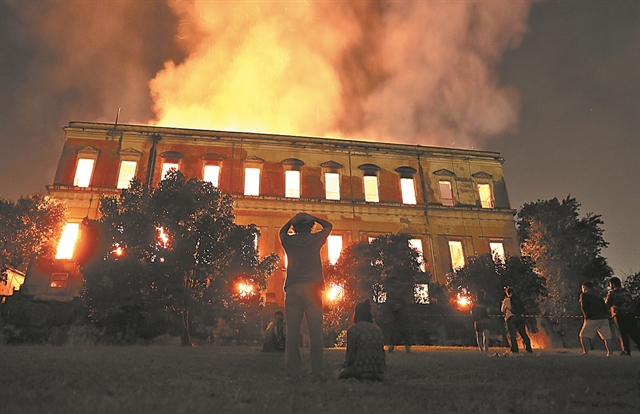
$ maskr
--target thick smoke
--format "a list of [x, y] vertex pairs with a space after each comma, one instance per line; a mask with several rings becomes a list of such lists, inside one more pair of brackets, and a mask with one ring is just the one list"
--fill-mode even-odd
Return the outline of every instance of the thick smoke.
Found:
[[517, 125], [519, 108], [517, 91], [499, 84], [495, 68], [505, 50], [519, 44], [525, 32], [529, 2], [346, 1], [342, 2], [212, 2], [195, 0], [170, 3], [181, 22], [178, 34], [190, 56], [179, 65], [169, 61], [151, 83], [159, 125], [164, 125], [359, 138], [421, 144], [468, 147], [511, 130]]
[[[41, 189], [51, 181], [63, 141], [60, 128], [72, 120], [113, 122], [118, 108], [122, 108], [119, 122], [369, 139], [433, 145], [469, 147], [516, 127], [518, 115], [518, 93], [498, 83], [495, 68], [505, 50], [518, 45], [526, 29], [529, 3], [501, 1], [200, 1], [196, 0], [136, 1], [101, 0], [85, 1], [22, 1], [0, 0], [1, 110], [0, 194], [14, 198], [26, 189]], [[31, 166], [30, 173], [16, 177], [26, 164]]]

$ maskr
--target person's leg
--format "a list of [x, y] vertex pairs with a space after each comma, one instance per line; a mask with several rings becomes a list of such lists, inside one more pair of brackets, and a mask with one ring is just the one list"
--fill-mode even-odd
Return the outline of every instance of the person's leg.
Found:
[[524, 343], [526, 351], [530, 353], [534, 351], [532, 351], [531, 343], [530, 339], [526, 331], [526, 326], [525, 319], [522, 317], [516, 317], [518, 318], [517, 325], [517, 329]]
[[629, 342], [629, 335], [627, 319], [623, 315], [619, 315], [615, 318], [618, 325], [619, 330], [620, 334], [622, 351], [628, 355], [631, 355], [631, 350]]
[[286, 376], [294, 378], [300, 375], [301, 365], [300, 347], [299, 338], [304, 309], [304, 302], [298, 291], [298, 286], [294, 284], [288, 287], [285, 296], [285, 308], [287, 321], [286, 328], [285, 365]]
[[324, 352], [324, 348], [322, 330], [323, 315], [322, 314], [322, 291], [319, 286], [307, 285], [306, 290], [305, 311], [309, 333], [311, 365], [311, 377], [323, 378], [324, 366], [323, 360]]
[[482, 338], [483, 348], [486, 353], [488, 350], [488, 340], [487, 333], [488, 332], [484, 331], [482, 333]]
[[582, 354], [584, 355], [588, 354], [588, 352], [591, 346], [589, 337], [585, 337], [586, 330], [588, 326], [588, 322], [585, 318], [583, 325], [579, 333], [579, 337], [582, 348]]
[[516, 320], [515, 322], [516, 317], [512, 315], [507, 321], [507, 329], [509, 334], [510, 344], [510, 348], [512, 352], [517, 353], [518, 351], [517, 339], [516, 332], [517, 334]]
[[477, 330], [477, 327], [476, 329], [476, 340], [479, 350], [482, 351], [483, 349], [483, 332]]

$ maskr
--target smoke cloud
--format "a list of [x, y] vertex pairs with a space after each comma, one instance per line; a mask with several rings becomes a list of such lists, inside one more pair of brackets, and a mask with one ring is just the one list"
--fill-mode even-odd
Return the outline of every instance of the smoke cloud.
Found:
[[159, 125], [357, 138], [431, 145], [467, 147], [515, 129], [518, 121], [519, 103], [517, 91], [499, 83], [496, 66], [505, 50], [519, 45], [525, 32], [530, 2], [349, 1], [267, 2], [259, 1], [213, 2], [196, 0], [169, 3], [180, 21], [178, 35], [189, 55], [180, 65], [169, 61], [150, 84]]
[[[73, 120], [113, 122], [118, 108], [122, 108], [120, 122], [183, 127], [340, 137], [445, 146], [469, 147], [514, 129], [518, 121], [518, 93], [498, 81], [496, 67], [506, 49], [517, 47], [525, 32], [530, 3], [526, 1], [509, 2], [451, 1], [206, 1], [202, 0], [131, 1], [22, 1], [0, 0], [1, 115], [0, 194], [13, 197], [23, 188], [41, 188], [51, 181], [63, 141], [59, 128]], [[27, 154], [43, 172], [24, 174], [17, 180], [12, 172], [23, 171], [24, 160], [15, 154]]]

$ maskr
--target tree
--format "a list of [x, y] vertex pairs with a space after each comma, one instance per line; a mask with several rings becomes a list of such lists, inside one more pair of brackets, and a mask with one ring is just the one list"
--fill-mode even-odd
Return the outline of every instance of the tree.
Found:
[[480, 290], [484, 290], [487, 295], [487, 299], [493, 309], [499, 309], [499, 305], [504, 297], [504, 289], [508, 286], [514, 287], [519, 296], [524, 301], [527, 312], [535, 312], [540, 302], [546, 295], [545, 279], [534, 271], [532, 262], [527, 257], [507, 256], [504, 261], [494, 260], [491, 254], [485, 254], [474, 257], [470, 257], [467, 264], [448, 276], [446, 286], [450, 297], [455, 297], [459, 293], [473, 295]]
[[55, 252], [55, 247], [62, 233], [62, 229], [66, 220], [66, 207], [61, 202], [40, 193], [35, 193], [29, 196], [20, 198], [15, 203], [7, 199], [0, 197], [0, 266], [2, 270], [0, 281], [5, 280], [7, 267], [11, 267], [24, 272], [28, 267], [31, 257], [38, 256], [44, 259], [53, 259]]
[[627, 277], [624, 283], [624, 287], [629, 290], [632, 296], [636, 301], [640, 301], [640, 271], [634, 274]]
[[524, 204], [518, 212], [516, 219], [520, 244], [522, 253], [533, 260], [537, 272], [546, 279], [548, 298], [543, 307], [544, 312], [556, 319], [561, 315], [579, 315], [579, 298], [581, 282], [588, 280], [598, 282], [612, 275], [612, 270], [600, 253], [608, 244], [603, 237], [602, 221], [599, 215], [588, 213], [585, 217], [579, 218], [580, 205], [574, 198], [568, 197], [561, 201], [556, 198]]
[[341, 286], [344, 293], [342, 299], [331, 304], [329, 309], [325, 313], [325, 330], [339, 330], [345, 328], [356, 304], [360, 301], [367, 299], [380, 303], [384, 301], [383, 296], [390, 302], [398, 302], [404, 304], [413, 303], [413, 291], [415, 283], [429, 281], [430, 277], [428, 273], [421, 270], [422, 258], [419, 252], [409, 245], [410, 235], [401, 233], [381, 236], [369, 242], [361, 242], [352, 244], [343, 250], [339, 259], [335, 265], [325, 264], [324, 271], [326, 283]]
[[129, 188], [122, 191], [120, 197], [106, 196], [101, 198], [101, 219], [85, 224], [93, 228], [88, 237], [93, 242], [86, 245], [96, 250], [80, 253], [86, 262], [81, 265], [86, 282], [83, 296], [90, 309], [92, 320], [103, 323], [125, 317], [120, 328], [136, 333], [140, 321], [152, 315], [156, 317], [162, 311], [171, 310], [180, 316], [184, 327], [183, 344], [191, 346], [189, 314], [192, 309], [205, 308], [215, 312], [228, 314], [246, 309], [247, 305], [237, 300], [237, 290], [228, 284], [238, 275], [245, 275], [254, 285], [248, 288], [257, 290], [265, 288], [267, 279], [275, 268], [278, 258], [275, 254], [259, 259], [254, 243], [259, 232], [255, 226], [241, 226], [234, 223], [233, 199], [208, 182], [187, 178], [178, 171], [171, 171], [159, 184], [157, 189], [149, 189], [140, 182], [134, 180]]

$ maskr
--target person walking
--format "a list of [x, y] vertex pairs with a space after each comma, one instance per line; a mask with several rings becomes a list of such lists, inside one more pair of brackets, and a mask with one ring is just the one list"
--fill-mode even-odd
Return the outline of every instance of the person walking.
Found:
[[[322, 332], [322, 296], [324, 289], [324, 283], [320, 250], [325, 243], [332, 230], [332, 224], [326, 220], [304, 213], [299, 213], [283, 225], [279, 233], [280, 240], [288, 258], [287, 274], [284, 286], [285, 294], [285, 309], [287, 320], [285, 356], [285, 368], [287, 379], [293, 381], [299, 379], [301, 371], [300, 338], [300, 328], [305, 316], [309, 332], [311, 367], [310, 377], [314, 381], [323, 381], [323, 357], [324, 350]], [[315, 233], [311, 232], [316, 223], [322, 227], [321, 231]], [[292, 228], [294, 233], [288, 234]]]
[[622, 288], [621, 281], [618, 277], [612, 277], [609, 282], [610, 290], [605, 301], [608, 308], [609, 308], [620, 333], [620, 341], [623, 355], [631, 356], [631, 349], [629, 339], [633, 340], [637, 347], [640, 347], [640, 329], [634, 315], [634, 306], [633, 299], [630, 292], [626, 289]]
[[610, 349], [607, 341], [612, 338], [608, 315], [608, 310], [602, 297], [595, 292], [593, 283], [585, 281], [582, 285], [582, 292], [580, 296], [580, 305], [584, 318], [584, 322], [581, 330], [579, 334], [580, 340], [582, 347], [582, 354], [586, 355], [591, 347], [591, 340], [595, 337], [596, 333], [600, 336], [604, 343], [607, 352], [606, 356], [610, 356]]
[[506, 297], [502, 303], [501, 310], [504, 315], [510, 340], [511, 353], [519, 353], [516, 333], [518, 333], [524, 342], [525, 348], [528, 353], [532, 353], [531, 341], [527, 334], [526, 329], [524, 316], [524, 304], [521, 299], [517, 296], [514, 287], [508, 287], [505, 289]]

